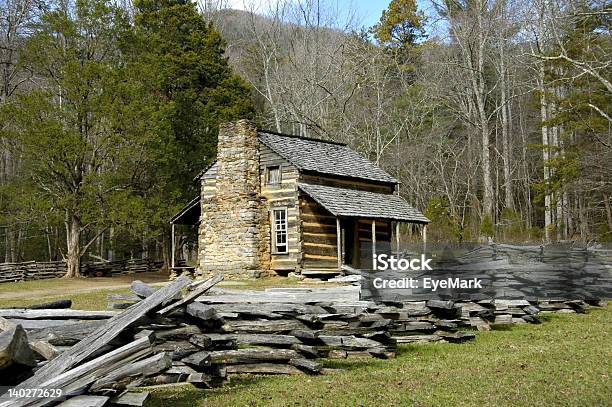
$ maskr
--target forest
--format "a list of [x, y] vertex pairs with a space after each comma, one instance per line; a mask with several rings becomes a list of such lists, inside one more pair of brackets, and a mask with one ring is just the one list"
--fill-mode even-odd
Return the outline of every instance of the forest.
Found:
[[218, 123], [247, 117], [263, 129], [345, 142], [401, 181], [399, 194], [433, 220], [427, 235], [430, 241], [605, 242], [612, 240], [612, 96], [610, 27], [612, 8], [606, 0], [391, 0], [375, 26], [365, 27], [346, 3], [321, 0], [274, 0], [246, 11], [229, 9], [224, 1], [150, 0], [0, 0], [0, 262], [67, 259], [69, 276], [78, 276], [80, 262], [140, 257], [169, 258], [169, 218], [199, 193], [194, 177], [214, 159]]

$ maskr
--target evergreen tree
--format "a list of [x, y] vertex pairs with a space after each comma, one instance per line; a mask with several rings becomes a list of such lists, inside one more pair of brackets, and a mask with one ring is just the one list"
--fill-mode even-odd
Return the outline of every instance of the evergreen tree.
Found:
[[129, 22], [123, 11], [103, 0], [78, 0], [64, 3], [58, 8], [44, 14], [23, 51], [24, 62], [38, 77], [41, 85], [24, 94], [17, 96], [3, 107], [2, 114], [6, 124], [2, 135], [11, 142], [15, 156], [20, 157], [23, 171], [22, 184], [17, 190], [21, 201], [44, 202], [40, 216], [63, 219], [66, 235], [67, 277], [79, 277], [81, 258], [98, 235], [114, 224], [128, 222], [134, 210], [132, 188], [142, 176], [145, 158], [142, 153], [147, 135], [132, 119], [143, 116], [136, 112], [141, 99], [134, 94], [131, 84], [124, 81], [124, 65], [117, 44], [130, 32]]
[[155, 95], [159, 110], [157, 118], [160, 122], [159, 131], [161, 152], [160, 161], [182, 200], [192, 198], [195, 191], [192, 180], [215, 156], [218, 125], [223, 122], [243, 118], [252, 118], [254, 113], [249, 87], [244, 81], [233, 73], [224, 54], [225, 43], [216, 30], [197, 12], [195, 3], [185, 0], [136, 0], [135, 5], [135, 27], [137, 35], [137, 43], [133, 59], [142, 78], [146, 78], [150, 92]]
[[187, 0], [138, 0], [134, 2], [135, 12], [135, 37], [129, 45], [131, 55], [130, 68], [135, 80], [140, 80], [152, 99], [154, 110], [151, 118], [154, 122], [157, 141], [149, 146], [149, 151], [156, 164], [155, 171], [150, 180], [151, 189], [147, 191], [150, 236], [161, 237], [165, 247], [164, 253], [167, 261], [168, 235], [168, 219], [199, 192], [199, 186], [193, 179], [199, 172], [215, 159], [218, 128], [220, 123], [255, 116], [249, 88], [245, 81], [234, 74], [224, 54], [225, 43], [217, 31], [197, 12], [195, 3]]

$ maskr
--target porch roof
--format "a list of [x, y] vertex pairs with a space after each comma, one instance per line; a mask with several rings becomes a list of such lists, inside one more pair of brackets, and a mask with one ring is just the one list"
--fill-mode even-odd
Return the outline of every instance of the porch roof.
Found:
[[308, 195], [334, 215], [340, 217], [351, 217], [384, 219], [408, 222], [413, 223], [428, 223], [431, 221], [419, 211], [407, 203], [404, 199], [397, 195], [377, 193], [353, 189], [349, 189], [336, 187], [299, 183], [299, 189]]
[[190, 201], [183, 209], [181, 209], [178, 213], [172, 217], [170, 222], [171, 224], [188, 225], [195, 225], [199, 223], [201, 213], [200, 198], [199, 196]]

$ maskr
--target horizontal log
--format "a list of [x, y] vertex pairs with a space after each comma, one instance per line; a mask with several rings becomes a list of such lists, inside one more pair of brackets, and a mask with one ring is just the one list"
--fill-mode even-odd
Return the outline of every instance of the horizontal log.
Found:
[[45, 303], [32, 305], [24, 307], [24, 308], [31, 309], [63, 309], [70, 308], [72, 305], [72, 301], [69, 299], [61, 299], [63, 300], [59, 300]]
[[298, 329], [306, 329], [305, 325], [299, 321], [295, 320], [239, 320], [237, 321], [226, 321], [222, 328], [226, 332], [262, 333], [283, 333]]
[[245, 349], [216, 351], [210, 352], [210, 360], [212, 364], [244, 364], [271, 361], [288, 361], [294, 358], [299, 358], [299, 355], [296, 351], [287, 349], [270, 349], [246, 348]]
[[239, 345], [248, 345], [271, 346], [284, 346], [288, 347], [294, 344], [302, 343], [295, 337], [290, 335], [272, 334], [207, 334], [203, 335], [210, 338], [212, 342], [227, 341], [234, 341]]
[[232, 312], [241, 314], [246, 316], [263, 317], [270, 314], [274, 316], [279, 315], [293, 315], [309, 313], [314, 314], [321, 314], [326, 312], [326, 310], [320, 306], [294, 303], [272, 302], [274, 303], [227, 303], [215, 304], [214, 307], [218, 312]]
[[319, 335], [317, 340], [327, 346], [333, 347], [337, 347], [345, 349], [366, 349], [371, 348], [380, 347], [383, 345], [379, 342], [375, 341], [371, 339], [355, 337], [356, 336], [339, 336]]
[[116, 406], [137, 407], [141, 407], [146, 405], [146, 401], [150, 399], [150, 392], [128, 392], [121, 395], [111, 399], [112, 404]]
[[189, 342], [185, 341], [165, 341], [154, 346], [154, 352], [170, 352], [173, 360], [180, 360], [196, 352], [200, 351], [200, 348], [193, 344]]
[[117, 315], [117, 313], [112, 311], [91, 311], [67, 309], [25, 309], [0, 309], [0, 316], [9, 319], [17, 318], [20, 319], [84, 319], [106, 319], [111, 318]]
[[227, 374], [271, 374], [294, 375], [304, 375], [303, 371], [291, 365], [270, 363], [257, 363], [253, 364], [231, 365], [227, 366]]
[[179, 340], [189, 340], [190, 337], [201, 333], [201, 329], [196, 326], [192, 325], [188, 325], [182, 327], [165, 330], [156, 330], [154, 333], [155, 337], [158, 341]]
[[90, 320], [92, 321], [81, 322], [47, 328], [39, 330], [35, 330], [29, 333], [30, 340], [44, 340], [55, 346], [71, 346], [82, 340], [104, 324], [106, 320]]
[[22, 327], [28, 331], [48, 328], [52, 329], [54, 328], [81, 322], [80, 320], [76, 319], [16, 319], [12, 318], [7, 320], [17, 324], [22, 325]]
[[295, 344], [291, 346], [291, 349], [294, 350], [299, 353], [303, 356], [310, 359], [315, 359], [321, 357], [321, 355], [318, 349], [314, 346], [307, 345], [301, 344]]
[[320, 373], [322, 369], [322, 365], [319, 363], [308, 359], [300, 358], [296, 358], [289, 360], [289, 364], [309, 373]]
[[59, 404], [55, 407], [102, 407], [106, 405], [110, 397], [104, 396], [81, 395], [74, 397], [70, 398]]
[[199, 351], [188, 356], [180, 360], [188, 365], [199, 369], [208, 366], [210, 366], [212, 357], [210, 352], [206, 351]]

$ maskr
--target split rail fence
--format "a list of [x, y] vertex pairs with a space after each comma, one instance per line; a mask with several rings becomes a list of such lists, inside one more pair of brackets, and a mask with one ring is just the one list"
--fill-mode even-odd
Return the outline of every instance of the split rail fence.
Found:
[[[67, 264], [63, 261], [42, 262], [32, 261], [19, 263], [0, 263], [0, 283], [55, 278], [61, 277], [67, 273]], [[88, 276], [107, 276], [115, 274], [128, 274], [153, 271], [158, 271], [163, 262], [156, 261], [149, 259], [131, 259], [127, 260], [108, 262], [85, 263], [81, 265], [81, 274]]]

